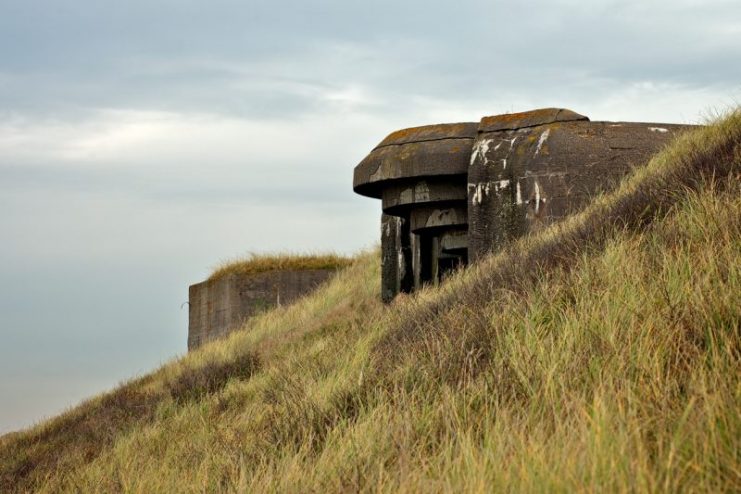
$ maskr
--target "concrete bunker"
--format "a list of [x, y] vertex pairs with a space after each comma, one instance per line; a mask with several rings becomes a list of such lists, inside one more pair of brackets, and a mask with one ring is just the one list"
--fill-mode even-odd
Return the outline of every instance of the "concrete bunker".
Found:
[[246, 320], [272, 307], [283, 304], [288, 304], [311, 292], [335, 274], [338, 269], [298, 269], [294, 270], [276, 270], [246, 274], [235, 273], [189, 286], [189, 310], [188, 349], [192, 350], [205, 343], [221, 337], [241, 327]]
[[508, 241], [548, 225], [583, 208], [598, 192], [612, 190], [633, 167], [641, 165], [681, 131], [691, 127], [686, 125], [622, 122], [591, 122], [587, 117], [566, 109], [547, 108], [527, 112], [484, 117], [478, 122], [432, 125], [401, 130], [391, 133], [355, 167], [353, 186], [356, 193], [382, 200], [382, 299], [390, 302], [398, 293], [411, 291], [427, 283], [438, 283], [452, 270], [502, 247]]

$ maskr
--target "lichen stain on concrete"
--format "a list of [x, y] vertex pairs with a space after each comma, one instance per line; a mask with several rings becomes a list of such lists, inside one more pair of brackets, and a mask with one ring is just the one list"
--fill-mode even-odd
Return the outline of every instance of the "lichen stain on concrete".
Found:
[[548, 137], [550, 133], [550, 128], [548, 128], [539, 137], [535, 152], [535, 156], [537, 156], [540, 152], [543, 145], [548, 138]]
[[400, 193], [399, 198], [399, 202], [404, 203], [409, 203], [413, 202], [415, 196], [414, 191], [412, 188], [407, 188]]
[[[479, 184], [468, 184], [469, 190], [473, 189], [473, 194], [471, 194], [471, 200], [472, 204], [476, 205], [480, 205], [482, 203], [484, 196], [488, 195], [491, 189], [491, 183], [481, 183]], [[507, 180], [502, 182], [508, 182]]]
[[430, 196], [429, 192], [429, 188], [426, 181], [420, 181], [415, 185], [414, 190], [414, 194], [415, 200], [420, 202], [429, 201]]
[[516, 204], [518, 205], [522, 205], [523, 203], [521, 191], [521, 186], [519, 181], [517, 181], [516, 186]]
[[374, 172], [370, 175], [369, 180], [370, 182], [374, 182], [380, 180], [385, 174], [383, 168], [385, 167], [380, 164], [379, 165]]
[[[471, 204], [477, 205], [481, 203], [481, 184], [468, 184], [469, 194], [471, 198]], [[473, 191], [471, 194], [471, 189]]]
[[489, 148], [493, 141], [493, 139], [485, 139], [476, 142], [474, 146], [470, 161], [470, 165], [473, 165], [477, 159], [481, 158], [485, 165], [487, 162], [487, 158], [486, 156], [489, 151]]
[[444, 209], [442, 210], [434, 210], [429, 216], [425, 225], [426, 227], [430, 228], [438, 226], [443, 226], [447, 224], [450, 217], [457, 219], [457, 215], [454, 209]]

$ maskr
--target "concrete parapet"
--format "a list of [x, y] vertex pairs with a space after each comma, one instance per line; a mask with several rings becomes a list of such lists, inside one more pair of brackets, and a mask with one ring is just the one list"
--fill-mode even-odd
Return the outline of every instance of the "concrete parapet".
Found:
[[336, 269], [316, 269], [314, 270], [290, 270], [270, 271], [253, 274], [231, 274], [215, 280], [209, 280], [189, 286], [189, 314], [188, 349], [191, 350], [207, 342], [225, 335], [241, 327], [247, 319], [267, 309], [278, 305], [291, 303], [314, 290], [336, 273]]
[[566, 110], [548, 109], [539, 111], [483, 118], [473, 147], [468, 179], [469, 256], [474, 259], [501, 248], [505, 243], [526, 233], [543, 227], [583, 208], [597, 193], [612, 190], [630, 170], [642, 164], [688, 126], [681, 125], [623, 122], [591, 122], [585, 117]]
[[355, 192], [367, 196], [380, 199], [384, 190], [391, 185], [398, 185], [404, 180], [409, 186], [414, 187], [418, 178], [424, 181], [434, 178], [466, 175], [472, 144], [477, 132], [477, 123], [458, 123], [433, 125], [401, 130], [391, 134], [386, 138], [355, 168], [353, 185]]

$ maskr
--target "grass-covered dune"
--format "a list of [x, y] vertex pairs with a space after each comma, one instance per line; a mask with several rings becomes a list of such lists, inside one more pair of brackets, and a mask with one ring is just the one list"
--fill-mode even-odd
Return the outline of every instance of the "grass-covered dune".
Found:
[[320, 291], [292, 306], [275, 309], [250, 321], [244, 330], [201, 349], [31, 429], [0, 438], [0, 491], [151, 492], [351, 492], [355, 491], [418, 492], [584, 492], [740, 492], [741, 483], [741, 111], [734, 112], [708, 127], [685, 135], [626, 180], [617, 192], [597, 199], [587, 211], [458, 273], [442, 285], [384, 306], [379, 301], [379, 253], [362, 254]]

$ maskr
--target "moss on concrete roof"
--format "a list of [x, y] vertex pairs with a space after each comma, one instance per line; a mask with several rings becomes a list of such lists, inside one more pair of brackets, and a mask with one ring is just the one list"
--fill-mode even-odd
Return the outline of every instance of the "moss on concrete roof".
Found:
[[282, 270], [342, 269], [352, 263], [352, 258], [333, 253], [311, 254], [284, 253], [270, 254], [261, 254], [251, 253], [246, 256], [222, 261], [214, 270], [208, 279], [216, 280], [231, 274], [253, 274], [270, 271]]

